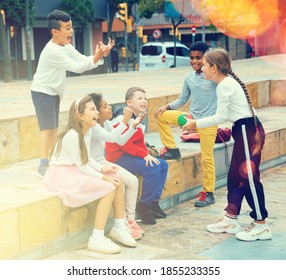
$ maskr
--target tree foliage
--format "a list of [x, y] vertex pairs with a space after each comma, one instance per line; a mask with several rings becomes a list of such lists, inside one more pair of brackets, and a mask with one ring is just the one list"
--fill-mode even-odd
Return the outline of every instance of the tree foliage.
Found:
[[[0, 5], [0, 10], [5, 10], [5, 18], [6, 26], [4, 23], [2, 16], [0, 16], [0, 43], [2, 52], [4, 67], [4, 81], [9, 82], [13, 81], [12, 74], [11, 62], [11, 58], [9, 52], [9, 47], [8, 47], [10, 43], [6, 35], [6, 31], [10, 26], [14, 26], [15, 32], [15, 36], [17, 36], [18, 31], [20, 27], [25, 26], [26, 22], [25, 17], [25, 0], [1, 0]], [[29, 0], [29, 8], [30, 22], [32, 25], [35, 14], [34, 0]]]
[[[6, 25], [9, 26], [13, 26], [17, 27], [21, 26], [25, 26], [25, 0], [1, 0], [0, 3], [0, 9], [2, 9], [5, 11], [6, 21]], [[34, 2], [33, 0], [29, 0], [29, 8], [30, 22], [32, 26], [33, 20], [34, 22], [35, 12]]]
[[94, 13], [94, 9], [92, 4], [90, 0], [62, 0], [62, 4], [60, 5], [60, 9], [68, 13], [71, 17], [75, 28], [85, 28], [91, 22], [95, 21]]
[[150, 19], [154, 13], [157, 12], [163, 11], [164, 4], [164, 0], [140, 0], [139, 3], [138, 8], [141, 19], [142, 18], [144, 17]]

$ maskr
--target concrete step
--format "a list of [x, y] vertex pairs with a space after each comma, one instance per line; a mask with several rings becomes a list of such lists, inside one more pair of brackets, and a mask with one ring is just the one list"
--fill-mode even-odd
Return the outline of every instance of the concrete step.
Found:
[[[155, 111], [160, 107], [176, 99], [180, 94], [184, 78], [190, 70], [189, 66], [180, 68], [168, 69], [157, 71], [152, 71], [136, 72], [77, 77], [68, 78], [67, 85], [66, 94], [61, 102], [60, 125], [60, 131], [67, 121], [68, 110], [72, 102], [77, 98], [93, 92], [103, 93], [105, 99], [116, 108], [124, 103], [124, 96], [128, 87], [133, 85], [142, 87], [146, 90], [148, 99], [148, 115], [145, 121], [149, 132], [157, 131], [157, 125], [153, 116]], [[0, 166], [11, 163], [30, 159], [38, 157], [38, 127], [32, 102], [30, 95], [30, 82], [21, 82], [10, 84], [0, 84], [0, 155]], [[254, 107], [259, 108], [270, 106], [286, 106], [286, 88], [285, 65], [280, 62], [286, 59], [286, 55], [279, 55], [233, 62], [233, 69], [246, 84]], [[181, 110], [188, 111], [188, 103]], [[116, 84], [116, 89], [113, 85]]]
[[[38, 160], [34, 159], [2, 166], [0, 172], [0, 230], [1, 234], [0, 245], [0, 259], [41, 259], [86, 241], [90, 233], [93, 224], [96, 202], [77, 208], [70, 208], [63, 206], [59, 198], [55, 196], [45, 195], [39, 192], [42, 181], [35, 176]], [[169, 161], [169, 171], [167, 181], [163, 192], [161, 204], [164, 210], [190, 199], [200, 190], [201, 178], [201, 157], [198, 143], [184, 143], [179, 140], [180, 130], [174, 127], [174, 133], [178, 146], [182, 153], [182, 157], [179, 161], [173, 160]], [[264, 125], [267, 133], [266, 142], [263, 152], [262, 161], [262, 170], [281, 164], [286, 161], [286, 124], [283, 120], [286, 116], [286, 107], [269, 107], [258, 110], [258, 114]], [[225, 186], [225, 178], [228, 166], [225, 157], [226, 149], [224, 144], [215, 144], [215, 155], [217, 182], [217, 187]], [[160, 149], [160, 140], [157, 132], [153, 132], [146, 135], [146, 141]], [[230, 158], [233, 142], [229, 141], [227, 145]]]

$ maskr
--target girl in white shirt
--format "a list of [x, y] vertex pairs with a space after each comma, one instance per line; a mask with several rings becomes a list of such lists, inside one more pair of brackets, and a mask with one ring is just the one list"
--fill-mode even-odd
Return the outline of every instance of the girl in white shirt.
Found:
[[116, 253], [120, 252], [121, 248], [110, 240], [104, 236], [104, 230], [112, 205], [114, 214], [114, 225], [109, 234], [113, 239], [125, 245], [132, 247], [136, 247], [136, 242], [130, 234], [125, 225], [124, 216], [124, 197], [123, 186], [121, 178], [116, 175], [117, 167], [111, 164], [107, 165], [102, 165], [93, 160], [90, 156], [91, 127], [95, 126], [98, 116], [98, 112], [90, 96], [89, 96], [73, 102], [69, 111], [69, 117], [68, 124], [58, 138], [56, 144], [48, 170], [44, 177], [44, 187], [48, 192], [57, 194], [61, 199], [64, 205], [70, 207], [78, 207], [96, 200], [98, 200], [93, 233], [88, 242], [88, 249], [98, 252], [105, 253]]
[[[196, 120], [191, 120], [187, 119], [187, 124], [182, 128], [185, 130], [193, 130], [197, 127], [207, 127], [220, 124], [226, 121], [233, 121], [232, 134], [235, 141], [234, 144], [232, 157], [227, 179], [227, 186], [228, 192], [227, 196], [228, 204], [225, 209], [226, 213], [223, 219], [213, 224], [206, 226], [208, 231], [216, 233], [225, 233], [236, 234], [237, 239], [246, 241], [263, 240], [271, 239], [272, 235], [271, 231], [265, 219], [269, 216], [265, 206], [265, 200], [263, 186], [260, 180], [260, 174], [259, 167], [261, 159], [261, 153], [265, 140], [265, 133], [262, 125], [259, 120], [253, 107], [248, 93], [246, 87], [232, 71], [231, 66], [231, 59], [229, 53], [223, 49], [214, 49], [205, 53], [203, 60], [203, 65], [202, 70], [205, 75], [205, 79], [211, 80], [217, 83], [217, 110], [215, 115], [209, 117]], [[251, 210], [250, 215], [255, 221], [242, 232], [237, 218], [240, 213], [242, 201], [245, 196]]]
[[[92, 128], [91, 151], [91, 157], [96, 161], [102, 164], [110, 163], [105, 159], [104, 150], [104, 142], [116, 143], [120, 145], [124, 145], [135, 132], [137, 126], [143, 119], [145, 115], [141, 115], [135, 119], [132, 125], [128, 128], [127, 124], [132, 116], [132, 112], [129, 108], [125, 108], [123, 114], [123, 118], [117, 127], [113, 128], [112, 122], [108, 120], [112, 119], [112, 107], [103, 99], [102, 95], [94, 93], [90, 95], [99, 112], [99, 116], [97, 121], [97, 125]], [[118, 165], [116, 165], [118, 169], [117, 173], [122, 177], [125, 188], [125, 208], [127, 221], [126, 222], [134, 239], [138, 239], [141, 238], [144, 231], [135, 221], [135, 211], [138, 194], [138, 178], [127, 170]]]

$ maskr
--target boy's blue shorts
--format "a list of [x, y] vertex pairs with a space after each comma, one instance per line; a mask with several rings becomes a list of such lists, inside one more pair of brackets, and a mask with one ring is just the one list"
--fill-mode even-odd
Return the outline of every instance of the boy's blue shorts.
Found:
[[32, 94], [32, 98], [35, 109], [39, 127], [40, 131], [45, 130], [51, 130], [57, 128], [58, 128], [59, 122], [59, 114], [60, 100], [59, 96], [55, 96], [49, 95], [44, 93], [31, 91]]

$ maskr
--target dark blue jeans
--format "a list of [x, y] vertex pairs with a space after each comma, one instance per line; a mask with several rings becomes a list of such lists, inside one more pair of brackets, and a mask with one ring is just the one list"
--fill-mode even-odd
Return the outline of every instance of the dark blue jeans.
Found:
[[141, 203], [148, 204], [158, 201], [162, 193], [163, 188], [166, 180], [168, 169], [168, 165], [166, 161], [162, 159], [158, 159], [160, 162], [159, 166], [153, 163], [153, 167], [149, 165], [147, 167], [145, 160], [139, 157], [135, 157], [128, 154], [124, 154], [116, 163], [130, 172], [134, 174], [142, 175], [143, 179], [142, 194], [140, 200]]

